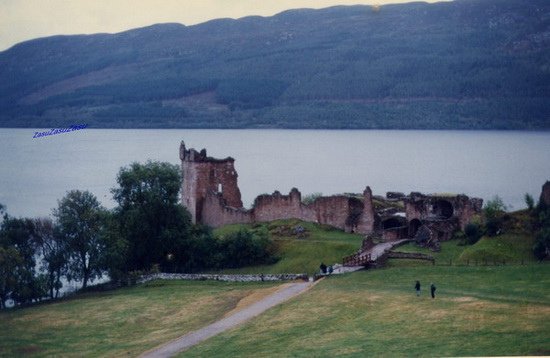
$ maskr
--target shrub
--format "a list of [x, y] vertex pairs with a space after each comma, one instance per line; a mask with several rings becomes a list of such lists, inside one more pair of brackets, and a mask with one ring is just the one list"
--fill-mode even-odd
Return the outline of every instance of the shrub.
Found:
[[495, 236], [501, 233], [504, 221], [503, 216], [507, 208], [500, 197], [497, 195], [492, 199], [487, 202], [484, 208], [486, 234], [489, 236]]
[[533, 252], [536, 258], [541, 261], [545, 259], [550, 257], [550, 228], [544, 228], [536, 237], [536, 241], [533, 247]]
[[480, 225], [476, 223], [469, 223], [464, 227], [465, 240], [468, 245], [472, 245], [478, 242], [481, 237], [482, 237], [483, 233], [483, 231]]
[[222, 239], [219, 245], [220, 259], [220, 266], [223, 268], [237, 268], [246, 266], [273, 263], [275, 259], [272, 255], [272, 245], [267, 235], [263, 232], [258, 232], [254, 233], [248, 230], [243, 229], [239, 231], [228, 235]]

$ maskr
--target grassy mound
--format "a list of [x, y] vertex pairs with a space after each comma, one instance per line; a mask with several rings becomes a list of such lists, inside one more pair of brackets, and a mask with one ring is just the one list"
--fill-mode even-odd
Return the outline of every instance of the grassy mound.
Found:
[[271, 222], [246, 225], [229, 225], [215, 230], [214, 234], [219, 237], [244, 228], [251, 230], [267, 232], [275, 244], [275, 254], [280, 258], [275, 264], [249, 267], [239, 269], [223, 270], [224, 273], [302, 273], [312, 274], [318, 272], [320, 263], [323, 262], [328, 265], [342, 262], [342, 258], [357, 251], [361, 245], [362, 235], [349, 234], [329, 226], [295, 220], [279, 220]]
[[512, 234], [504, 234], [496, 237], [484, 237], [474, 245], [466, 247], [459, 257], [459, 262], [480, 262], [485, 261], [508, 262], [535, 261], [532, 251], [534, 240], [532, 235]]

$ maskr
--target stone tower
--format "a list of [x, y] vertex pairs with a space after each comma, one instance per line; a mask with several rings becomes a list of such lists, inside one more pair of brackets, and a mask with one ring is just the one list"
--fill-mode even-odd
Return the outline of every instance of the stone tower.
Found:
[[230, 157], [223, 159], [216, 159], [207, 156], [205, 148], [198, 152], [192, 148], [187, 150], [183, 141], [180, 143], [180, 157], [182, 165], [182, 173], [183, 177], [182, 188], [182, 203], [188, 209], [192, 216], [193, 223], [201, 222], [203, 206], [207, 195], [212, 194], [216, 194], [221, 196], [226, 206], [237, 208], [243, 208], [241, 194], [237, 184], [237, 173], [234, 168], [234, 159]]

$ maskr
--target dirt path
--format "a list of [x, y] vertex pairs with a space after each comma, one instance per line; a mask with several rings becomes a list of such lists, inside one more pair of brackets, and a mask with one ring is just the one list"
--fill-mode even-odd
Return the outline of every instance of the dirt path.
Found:
[[282, 289], [252, 304], [245, 308], [239, 310], [233, 314], [211, 324], [201, 329], [189, 333], [160, 347], [154, 349], [144, 353], [139, 357], [146, 358], [151, 358], [170, 357], [222, 332], [235, 327], [241, 323], [245, 322], [271, 308], [309, 289], [315, 283], [311, 282], [300, 282], [287, 285]]

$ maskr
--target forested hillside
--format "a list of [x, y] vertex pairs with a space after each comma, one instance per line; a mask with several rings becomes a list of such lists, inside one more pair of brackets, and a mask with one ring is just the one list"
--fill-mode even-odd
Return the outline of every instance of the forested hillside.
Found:
[[313, 10], [290, 10], [271, 17], [248, 17], [237, 20], [221, 19], [193, 26], [161, 24], [114, 34], [58, 36], [27, 41], [0, 53], [0, 127], [49, 127], [88, 122], [90, 127], [119, 128], [396, 128], [441, 129], [550, 129], [550, 2], [546, 0], [456, 0], [436, 4], [416, 3], [380, 6], [350, 6]]

